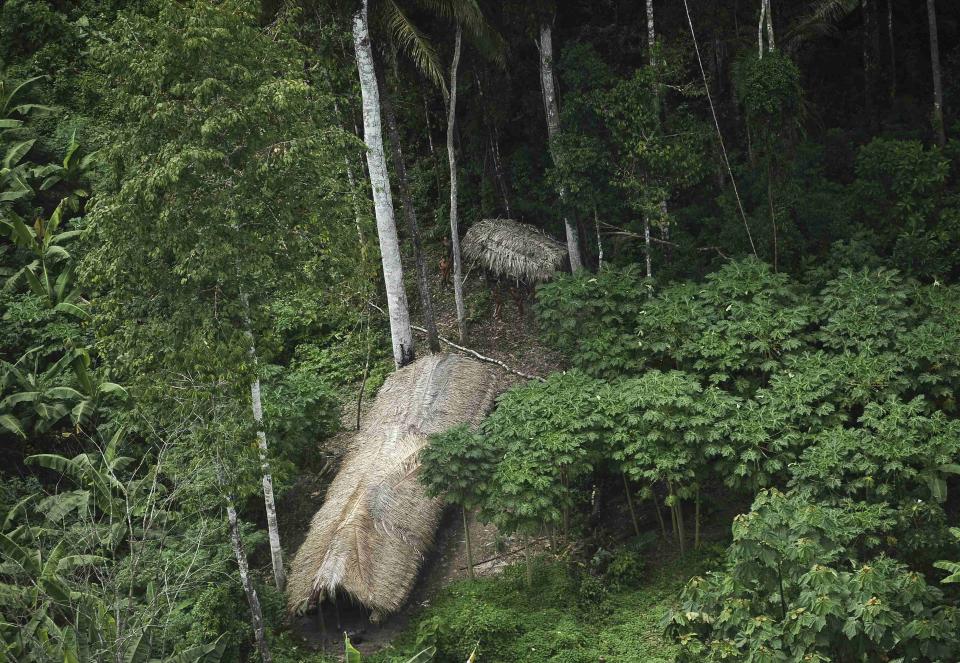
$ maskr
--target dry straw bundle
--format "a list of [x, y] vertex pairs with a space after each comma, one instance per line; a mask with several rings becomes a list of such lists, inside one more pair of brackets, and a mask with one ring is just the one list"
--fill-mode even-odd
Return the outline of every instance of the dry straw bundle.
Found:
[[495, 396], [502, 390], [503, 378], [496, 368], [456, 355], [444, 354], [425, 357], [391, 375], [380, 390], [326, 496], [324, 504], [314, 516], [307, 537], [294, 558], [288, 584], [288, 610], [299, 613], [341, 590], [372, 611], [372, 620], [399, 609], [406, 600], [433, 539], [442, 511], [442, 502], [427, 497], [417, 477], [419, 466], [418, 454], [430, 435], [464, 423], [476, 426], [492, 406]]
[[469, 259], [480, 263], [483, 267], [497, 276], [522, 280], [532, 284], [549, 280], [555, 272], [563, 268], [567, 255], [565, 246], [532, 226], [507, 219], [485, 219], [471, 227], [464, 237], [462, 244], [464, 255]]

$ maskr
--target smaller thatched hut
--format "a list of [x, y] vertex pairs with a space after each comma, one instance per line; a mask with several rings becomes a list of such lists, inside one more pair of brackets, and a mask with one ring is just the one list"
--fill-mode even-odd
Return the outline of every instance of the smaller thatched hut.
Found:
[[504, 377], [495, 367], [456, 355], [442, 354], [422, 358], [391, 375], [380, 390], [334, 480], [328, 489], [323, 506], [314, 516], [305, 540], [294, 557], [287, 587], [288, 611], [298, 614], [340, 592], [372, 610], [371, 620], [396, 611], [407, 599], [438, 526], [443, 502], [428, 497], [418, 479], [419, 452], [431, 434], [442, 432], [460, 424], [478, 425], [506, 384]]
[[467, 259], [478, 262], [483, 268], [497, 277], [505, 277], [532, 285], [550, 280], [555, 272], [563, 268], [567, 257], [566, 246], [532, 226], [507, 219], [485, 219], [471, 227], [463, 238], [462, 245], [463, 252]]

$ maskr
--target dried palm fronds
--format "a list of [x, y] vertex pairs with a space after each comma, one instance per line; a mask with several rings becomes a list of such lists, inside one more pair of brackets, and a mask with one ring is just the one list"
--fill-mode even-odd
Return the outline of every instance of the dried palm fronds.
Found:
[[565, 264], [567, 253], [565, 246], [532, 226], [507, 219], [485, 219], [471, 227], [464, 237], [462, 244], [464, 255], [469, 259], [479, 262], [485, 268], [496, 275], [525, 281], [532, 284], [547, 281]]
[[496, 368], [459, 356], [443, 354], [423, 358], [389, 376], [360, 427], [340, 470], [328, 490], [323, 506], [314, 516], [307, 537], [294, 558], [287, 588], [289, 611], [299, 613], [340, 590], [372, 610], [374, 619], [399, 609], [406, 600], [432, 541], [442, 512], [442, 502], [427, 497], [417, 477], [420, 450], [430, 435], [463, 423], [478, 425], [506, 381]]

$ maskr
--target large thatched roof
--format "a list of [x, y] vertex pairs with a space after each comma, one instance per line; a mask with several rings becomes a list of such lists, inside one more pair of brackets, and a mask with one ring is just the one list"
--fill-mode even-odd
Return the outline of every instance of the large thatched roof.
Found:
[[485, 219], [470, 228], [463, 239], [462, 246], [464, 254], [468, 259], [481, 263], [485, 268], [498, 275], [537, 283], [549, 280], [556, 271], [561, 269], [566, 259], [567, 252], [564, 245], [531, 226], [507, 219]]
[[441, 501], [428, 498], [416, 477], [419, 467], [418, 454], [430, 434], [441, 432], [464, 422], [476, 426], [488, 411], [505, 382], [494, 367], [455, 355], [443, 354], [423, 358], [389, 376], [358, 431], [353, 444], [326, 495], [325, 502], [313, 518], [307, 537], [293, 560], [287, 588], [289, 611], [300, 612], [340, 590], [372, 610], [374, 618], [400, 609], [410, 592], [426, 552], [432, 543], [442, 510]]

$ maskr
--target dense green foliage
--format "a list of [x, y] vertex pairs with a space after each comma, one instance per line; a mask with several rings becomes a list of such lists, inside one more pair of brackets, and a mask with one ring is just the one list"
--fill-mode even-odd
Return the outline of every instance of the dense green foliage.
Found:
[[[370, 0], [371, 36], [383, 95], [393, 101], [412, 200], [395, 199], [411, 316], [422, 318], [404, 201], [418, 211], [428, 270], [447, 256], [450, 175], [442, 148], [455, 22], [465, 27], [452, 146], [457, 152], [461, 230], [484, 218], [508, 215], [561, 238], [570, 219], [588, 268], [538, 287], [535, 319], [487, 326], [491, 297], [467, 264], [469, 323], [499, 339], [534, 333], [554, 354], [530, 362], [558, 370], [510, 389], [477, 431], [458, 427], [430, 439], [419, 474], [430, 494], [496, 525], [499, 540], [549, 541], [550, 556], [442, 590], [380, 660], [503, 660], [946, 661], [960, 659], [960, 285], [960, 38], [960, 4], [938, 2], [940, 65], [931, 64], [928, 16], [905, 2], [771, 1], [777, 48], [756, 48], [757, 2], [657, 2], [653, 43], [648, 42], [645, 2]], [[294, 514], [313, 509], [344, 447], [332, 435], [353, 424], [392, 368], [365, 149], [350, 17], [360, 3], [328, 0], [6, 0], [0, 14], [0, 661], [246, 661], [255, 657], [254, 590], [274, 661], [319, 661], [294, 632], [271, 576], [265, 475], [275, 487], [287, 562], [304, 526]], [[561, 133], [548, 143], [536, 39], [552, 25]], [[943, 80], [946, 141], [931, 116], [934, 75]], [[478, 335], [478, 348], [528, 370], [526, 360]], [[431, 278], [440, 321], [446, 325], [447, 284]], [[723, 556], [697, 553], [731, 530]]]

